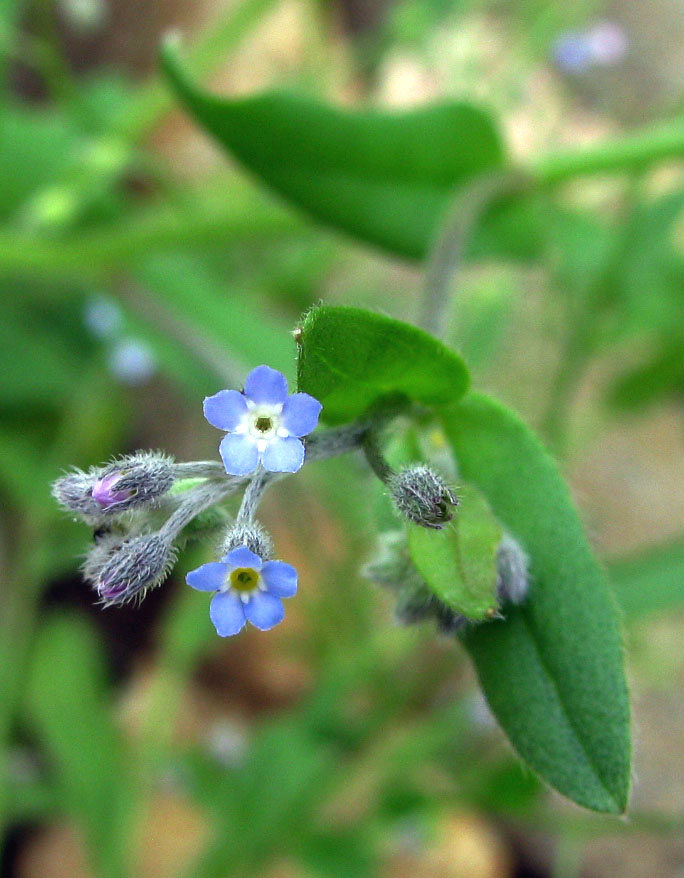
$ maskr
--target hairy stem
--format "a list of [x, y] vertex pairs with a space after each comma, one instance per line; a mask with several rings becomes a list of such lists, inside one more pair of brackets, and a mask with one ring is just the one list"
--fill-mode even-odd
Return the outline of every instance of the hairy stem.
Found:
[[454, 276], [461, 266], [464, 255], [473, 233], [490, 207], [503, 197], [529, 188], [532, 179], [520, 172], [507, 171], [486, 174], [476, 178], [458, 192], [447, 214], [429, 258], [426, 270], [424, 289], [418, 325], [439, 338], [447, 336], [450, 299], [450, 290]]

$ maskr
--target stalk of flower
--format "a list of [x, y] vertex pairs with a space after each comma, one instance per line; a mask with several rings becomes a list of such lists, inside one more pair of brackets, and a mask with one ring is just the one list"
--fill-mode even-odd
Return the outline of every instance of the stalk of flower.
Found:
[[119, 605], [135, 599], [142, 599], [149, 590], [158, 586], [168, 575], [176, 559], [175, 541], [185, 526], [201, 513], [222, 501], [234, 491], [236, 486], [232, 480], [208, 481], [190, 491], [158, 531], [152, 533], [127, 535], [109, 534], [98, 540], [86, 559], [83, 568], [84, 576], [94, 586], [103, 605]]
[[56, 481], [53, 490], [60, 504], [92, 525], [109, 528], [99, 535], [82, 568], [104, 605], [118, 605], [141, 598], [165, 579], [176, 559], [178, 540], [190, 532], [191, 523], [200, 522], [193, 536], [211, 533], [222, 523], [220, 514], [203, 523], [200, 517], [245, 486], [237, 518], [224, 539], [220, 561], [206, 564], [187, 575], [187, 583], [198, 590], [216, 591], [210, 607], [210, 615], [221, 637], [236, 633], [248, 622], [266, 631], [284, 618], [283, 598], [295, 595], [298, 577], [292, 565], [272, 560], [272, 540], [254, 516], [266, 489], [273, 482], [299, 470], [305, 461], [323, 460], [364, 446], [370, 431], [383, 425], [406, 406], [403, 400], [388, 399], [354, 423], [307, 436], [316, 427], [322, 404], [306, 393], [288, 394], [285, 376], [266, 366], [259, 366], [248, 375], [243, 392], [224, 390], [204, 400], [204, 413], [211, 424], [228, 431], [220, 445], [221, 461], [178, 462], [158, 452], [138, 452], [84, 472], [77, 470]]

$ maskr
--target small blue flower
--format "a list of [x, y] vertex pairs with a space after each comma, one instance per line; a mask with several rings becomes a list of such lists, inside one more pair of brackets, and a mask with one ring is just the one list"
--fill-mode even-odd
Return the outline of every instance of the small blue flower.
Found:
[[282, 598], [293, 597], [297, 590], [297, 573], [294, 567], [282, 561], [264, 561], [244, 545], [231, 550], [220, 562], [207, 563], [188, 573], [186, 577], [187, 584], [200, 591], [217, 592], [210, 603], [210, 617], [220, 637], [225, 637], [237, 634], [248, 621], [261, 630], [268, 630], [282, 621], [285, 613]]
[[315, 429], [322, 406], [316, 399], [305, 393], [288, 394], [287, 382], [283, 374], [265, 365], [261, 365], [252, 370], [246, 379], [244, 393], [233, 390], [224, 390], [204, 399], [204, 415], [211, 425], [228, 432], [220, 444], [220, 452], [227, 474], [240, 476], [252, 473], [260, 462], [267, 471], [296, 473], [304, 463], [305, 450], [301, 439]]

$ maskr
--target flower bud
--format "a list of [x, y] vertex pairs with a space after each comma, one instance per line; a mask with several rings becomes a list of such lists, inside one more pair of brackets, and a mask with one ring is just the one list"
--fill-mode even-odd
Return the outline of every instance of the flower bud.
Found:
[[137, 452], [114, 461], [107, 466], [92, 488], [92, 495], [95, 502], [105, 510], [120, 512], [132, 508], [150, 504], [167, 492], [173, 484], [174, 480], [172, 458], [158, 452]]
[[264, 561], [271, 559], [273, 555], [274, 545], [271, 537], [260, 523], [254, 521], [244, 524], [235, 524], [227, 533], [220, 553], [222, 557], [229, 554], [235, 548], [245, 546]]
[[411, 522], [427, 528], [440, 529], [453, 518], [453, 509], [460, 502], [452, 490], [448, 488], [441, 478], [427, 466], [420, 464], [405, 467], [391, 476], [388, 483], [394, 504], [399, 513]]
[[104, 606], [121, 605], [135, 599], [142, 600], [148, 590], [157, 586], [167, 577], [176, 559], [176, 550], [164, 534], [155, 533], [132, 537], [109, 534], [98, 540], [86, 559], [83, 568], [84, 577], [94, 586]]
[[527, 594], [529, 587], [528, 558], [519, 543], [509, 535], [505, 533], [497, 549], [497, 593], [499, 600], [503, 603], [507, 602], [517, 605], [523, 602]]
[[453, 611], [435, 596], [411, 561], [405, 535], [400, 532], [385, 532], [380, 538], [378, 557], [363, 567], [363, 574], [372, 581], [389, 588], [397, 594], [397, 603], [395, 609], [395, 618], [400, 624], [409, 625], [424, 621], [434, 620], [440, 632], [450, 636], [457, 633], [467, 624], [465, 617]]
[[92, 524], [96, 523], [102, 519], [102, 508], [93, 498], [92, 493], [96, 478], [95, 474], [100, 470], [92, 470], [86, 473], [80, 470], [75, 469], [55, 481], [52, 486], [52, 492], [59, 505], [70, 512], [75, 513], [85, 521]]
[[56, 480], [53, 486], [53, 494], [61, 506], [77, 514], [88, 523], [96, 523], [131, 509], [152, 504], [170, 489], [174, 481], [172, 458], [157, 452], [138, 452], [113, 461], [104, 467], [95, 467], [86, 472], [75, 470]]

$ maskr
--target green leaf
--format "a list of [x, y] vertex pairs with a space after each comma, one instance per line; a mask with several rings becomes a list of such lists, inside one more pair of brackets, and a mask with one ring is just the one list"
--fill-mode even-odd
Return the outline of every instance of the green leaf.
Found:
[[63, 807], [80, 821], [85, 828], [91, 852], [100, 864], [103, 875], [116, 875], [123, 866], [117, 859], [122, 841], [118, 821], [125, 814], [124, 797], [126, 773], [122, 747], [112, 718], [106, 707], [104, 676], [102, 658], [95, 633], [82, 618], [52, 617], [39, 632], [27, 692], [27, 706], [30, 722], [45, 746], [56, 769]]
[[[344, 110], [304, 96], [275, 91], [227, 101], [200, 91], [181, 70], [174, 48], [168, 43], [162, 53], [163, 67], [174, 91], [198, 123], [246, 166], [275, 190], [319, 219], [353, 235], [397, 253], [419, 259], [425, 256], [456, 191], [472, 178], [504, 167], [504, 152], [501, 139], [489, 113], [471, 104], [451, 101], [403, 112], [387, 112], [374, 109]], [[512, 231], [516, 224], [505, 221], [505, 227]]]
[[598, 811], [622, 813], [627, 805], [630, 777], [630, 712], [622, 658], [622, 646], [614, 602], [602, 572], [589, 547], [567, 489], [555, 465], [531, 431], [514, 414], [484, 395], [472, 395], [443, 414], [443, 424], [457, 459], [462, 477], [482, 490], [500, 522], [529, 555], [531, 583], [529, 596], [522, 607], [506, 609], [506, 620], [479, 625], [463, 636], [490, 705], [520, 756], [552, 786], [579, 804]]
[[679, 540], [624, 559], [616, 560], [609, 564], [610, 578], [615, 587], [615, 593], [620, 606], [628, 620], [639, 618], [651, 613], [684, 607], [684, 542]]
[[243, 380], [250, 368], [264, 362], [290, 375], [294, 361], [290, 325], [279, 322], [267, 313], [254, 296], [246, 297], [244, 291], [225, 279], [202, 258], [182, 253], [149, 257], [137, 270], [137, 276], [144, 286], [147, 298], [133, 308], [124, 303], [130, 323], [152, 347], [164, 370], [195, 395], [215, 393], [228, 374], [234, 374], [236, 383]]
[[385, 316], [350, 307], [320, 306], [310, 310], [303, 321], [299, 338], [298, 383], [300, 390], [309, 393], [324, 404], [323, 416], [329, 423], [338, 423], [358, 417], [379, 397], [391, 394], [402, 394], [411, 399], [430, 406], [457, 401], [466, 391], [468, 384], [468, 372], [460, 356], [447, 348], [424, 331]]
[[411, 559], [429, 587], [440, 600], [453, 610], [475, 621], [482, 620], [492, 615], [497, 608], [496, 591], [497, 578], [496, 559], [497, 549], [502, 536], [502, 529], [492, 515], [486, 502], [477, 491], [467, 487], [459, 491], [461, 505], [452, 523], [440, 531], [414, 525], [409, 527], [409, 543]]
[[642, 411], [653, 405], [665, 401], [669, 398], [679, 399], [684, 389], [684, 335], [671, 339], [663, 340], [656, 351], [643, 363], [622, 374], [613, 384], [609, 391], [609, 401], [615, 408], [627, 411]]

